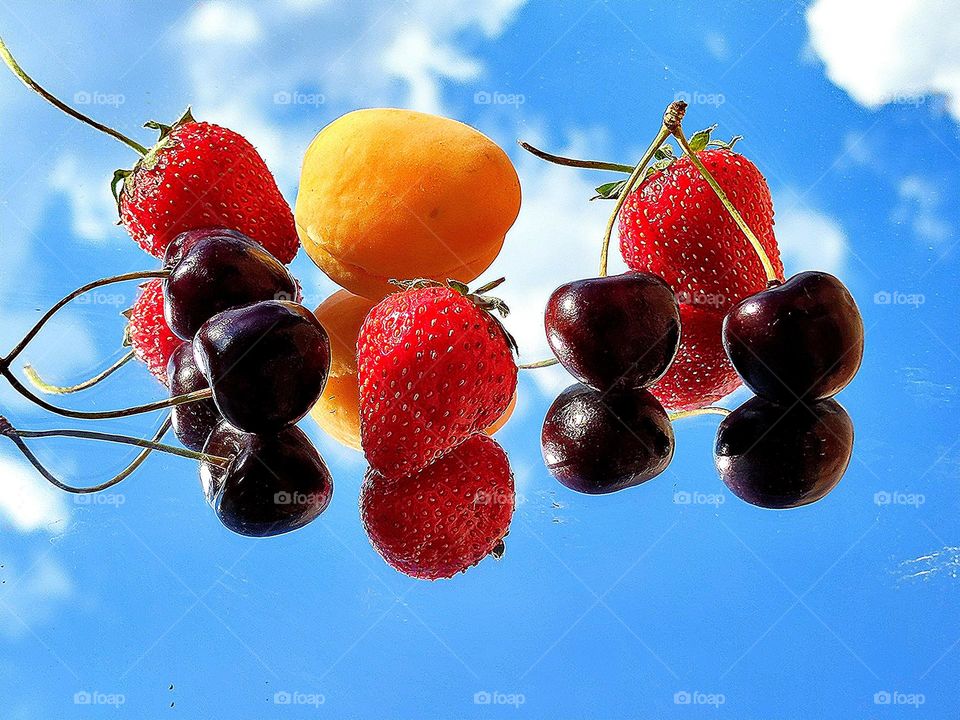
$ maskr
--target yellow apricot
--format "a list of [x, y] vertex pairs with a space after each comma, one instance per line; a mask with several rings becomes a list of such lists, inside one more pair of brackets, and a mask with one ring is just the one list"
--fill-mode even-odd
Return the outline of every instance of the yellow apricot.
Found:
[[519, 212], [521, 197], [518, 175], [504, 150], [476, 129], [451, 119], [402, 109], [368, 109], [351, 112], [330, 123], [317, 134], [305, 153], [295, 211], [296, 226], [305, 251], [331, 279], [354, 294], [378, 300], [392, 291], [389, 280], [419, 278], [473, 280], [492, 264]]
[[311, 415], [321, 428], [339, 442], [349, 447], [360, 450], [358, 370], [356, 353], [357, 339], [362, 322], [375, 302], [352, 294], [346, 290], [340, 290], [329, 297], [315, 309], [315, 315], [327, 331], [330, 340], [331, 356], [330, 372], [321, 397], [311, 411]]

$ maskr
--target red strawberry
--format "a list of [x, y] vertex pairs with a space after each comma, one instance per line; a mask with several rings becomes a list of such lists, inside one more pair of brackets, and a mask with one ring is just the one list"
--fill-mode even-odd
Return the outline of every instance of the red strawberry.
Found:
[[733, 368], [719, 339], [724, 315], [718, 311], [681, 303], [681, 342], [676, 356], [666, 374], [649, 389], [668, 410], [683, 410], [703, 407], [719, 400], [735, 390], [740, 384], [740, 380]]
[[160, 140], [137, 164], [132, 171], [117, 171], [114, 183], [124, 180], [117, 196], [121, 221], [135, 241], [145, 250], [161, 259], [169, 243], [182, 231], [215, 226], [239, 231], [260, 243], [281, 262], [289, 263], [297, 253], [299, 242], [290, 208], [282, 196], [271, 173], [254, 147], [237, 132], [209, 123], [195, 121], [188, 111], [173, 127], [147, 123], [161, 131]]
[[168, 326], [164, 317], [164, 303], [161, 279], [155, 279], [144, 284], [138, 297], [128, 315], [127, 338], [137, 358], [146, 363], [150, 372], [165, 385], [168, 385], [167, 364], [172, 354], [183, 342], [180, 338], [176, 337]]
[[370, 311], [360, 330], [358, 341], [358, 361], [362, 447], [373, 470], [390, 477], [405, 475], [424, 467], [474, 433], [488, 427], [503, 414], [517, 386], [517, 369], [512, 350], [512, 339], [489, 311], [507, 312], [501, 301], [481, 295], [499, 281], [468, 295], [467, 287], [450, 280], [446, 286], [424, 280], [406, 284], [406, 289], [384, 299]]
[[[683, 323], [679, 355], [672, 368], [651, 390], [670, 409], [701, 407], [736, 389], [740, 383], [721, 346], [721, 316], [736, 302], [766, 287], [766, 276], [757, 254], [688, 157], [675, 158], [661, 151], [660, 162], [624, 203], [619, 220], [621, 252], [629, 268], [662, 276], [678, 295]], [[690, 139], [701, 161], [713, 175], [760, 240], [782, 280], [783, 268], [773, 230], [773, 206], [767, 183], [755, 165], [731, 149], [732, 145], [711, 141], [707, 130]], [[720, 146], [706, 150], [708, 143]]]
[[508, 530], [515, 504], [513, 478], [506, 454], [495, 441], [484, 435], [474, 435], [432, 464], [412, 475], [391, 479], [369, 469], [362, 486], [360, 497], [361, 517], [373, 547], [394, 568], [410, 576], [423, 579], [449, 578], [476, 564], [486, 556], [496, 552]]
[[[711, 189], [687, 157], [682, 157], [650, 175], [625, 201], [620, 217], [620, 244], [624, 259], [631, 269], [649, 272], [663, 277], [683, 301], [684, 296], [707, 295], [717, 309], [724, 311], [741, 299], [765, 288], [766, 276], [756, 253]], [[702, 150], [697, 155], [727, 194], [761, 242], [782, 280], [783, 269], [773, 231], [773, 208], [770, 193], [762, 174], [749, 160], [727, 148]]]

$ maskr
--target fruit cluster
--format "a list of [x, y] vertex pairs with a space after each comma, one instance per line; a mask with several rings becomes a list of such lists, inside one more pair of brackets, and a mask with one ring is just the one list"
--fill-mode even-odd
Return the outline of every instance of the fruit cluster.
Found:
[[[503, 550], [516, 502], [513, 476], [504, 450], [490, 436], [507, 421], [516, 399], [518, 369], [560, 363], [578, 380], [549, 407], [540, 438], [547, 469], [566, 487], [589, 494], [611, 493], [661, 475], [674, 457], [673, 420], [692, 414], [722, 412], [714, 456], [721, 477], [734, 493], [757, 506], [790, 507], [816, 501], [837, 484], [849, 460], [854, 429], [844, 410], [832, 398], [857, 374], [863, 350], [863, 323], [852, 297], [837, 277], [813, 271], [785, 280], [775, 238], [769, 190], [759, 169], [707, 130], [687, 140], [680, 125], [686, 105], [673, 102], [647, 154], [633, 167], [560, 158], [523, 144], [527, 150], [558, 164], [628, 171], [629, 178], [598, 187], [598, 197], [616, 201], [604, 237], [599, 277], [568, 282], [551, 295], [544, 314], [547, 339], [556, 359], [518, 367], [516, 343], [500, 322], [509, 309], [491, 293], [504, 279], [467, 288], [495, 260], [520, 208], [520, 183], [507, 155], [480, 132], [452, 120], [403, 110], [371, 109], [347, 114], [320, 131], [306, 153], [295, 213], [287, 206], [261, 157], [240, 134], [186, 115], [171, 126], [149, 123], [161, 136], [150, 149], [64, 105], [26, 75], [0, 41], [0, 54], [22, 81], [69, 114], [123, 141], [142, 156], [133, 168], [114, 177], [120, 219], [136, 243], [163, 262], [159, 270], [128, 273], [87, 284], [57, 303], [7, 356], [0, 358], [0, 372], [14, 389], [49, 411], [77, 419], [105, 419], [172, 408], [153, 441], [83, 430], [23, 431], [0, 417], [0, 434], [10, 438], [46, 479], [68, 492], [95, 492], [122, 481], [155, 449], [198, 460], [203, 493], [225, 526], [242, 535], [267, 536], [299, 529], [320, 515], [331, 501], [333, 481], [320, 455], [296, 424], [308, 412], [333, 438], [363, 452], [369, 466], [358, 495], [361, 520], [374, 548], [390, 565], [415, 578], [448, 578]], [[37, 396], [10, 371], [11, 364], [54, 313], [84, 291], [129, 280], [147, 281], [127, 316], [126, 341], [133, 351], [98, 376], [72, 387], [53, 387], [28, 368], [29, 379], [47, 393], [70, 393], [91, 387], [135, 356], [170, 390], [168, 399], [115, 411], [81, 411], [59, 407]], [[49, 473], [23, 440], [51, 436], [79, 437], [136, 445], [144, 450], [122, 473], [94, 487], [74, 488]], [[300, 286], [287, 267], [302, 243], [313, 261], [342, 287], [312, 313], [300, 303]], [[733, 413], [711, 405], [742, 382], [758, 395]], [[626, 274], [606, 275], [611, 235], [618, 221]], [[160, 443], [171, 425], [182, 447]], [[664, 141], [672, 135], [683, 150], [679, 157]]]
[[[823, 498], [840, 480], [852, 454], [853, 426], [844, 409], [831, 398], [852, 380], [861, 363], [864, 343], [863, 321], [851, 294], [838, 279], [824, 272], [803, 272], [785, 281], [773, 232], [772, 202], [762, 174], [727, 143], [715, 143], [708, 129], [687, 140], [680, 125], [686, 106], [678, 102], [668, 107], [660, 133], [627, 180], [598, 187], [599, 197], [618, 199], [607, 228], [600, 277], [572, 282], [555, 290], [544, 314], [547, 336], [558, 361], [580, 382], [563, 392], [549, 409], [542, 430], [542, 450], [547, 467], [562, 484], [585, 493], [610, 493], [645, 482], [664, 471], [673, 456], [673, 432], [665, 406], [676, 410], [672, 418], [713, 411], [728, 415], [719, 426], [714, 459], [721, 478], [735, 494], [753, 505], [775, 508], [797, 507]], [[622, 253], [631, 271], [619, 276], [606, 277], [606, 254], [611, 231], [618, 218]], [[708, 405], [736, 388], [742, 380], [757, 396], [732, 413]], [[540, 157], [562, 164], [609, 169], [611, 165], [562, 158], [525, 146]], [[675, 136], [685, 154], [678, 160], [664, 138]], [[705, 297], [715, 299], [706, 309], [697, 305]]]

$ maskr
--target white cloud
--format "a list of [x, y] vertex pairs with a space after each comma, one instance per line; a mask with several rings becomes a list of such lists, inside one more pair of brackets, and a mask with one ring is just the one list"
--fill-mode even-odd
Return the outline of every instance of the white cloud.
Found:
[[943, 202], [940, 191], [934, 183], [920, 176], [911, 175], [901, 178], [896, 191], [901, 203], [893, 211], [893, 221], [901, 223], [907, 223], [920, 240], [933, 243], [941, 243], [951, 237], [953, 229], [950, 223], [942, 218]]
[[879, 5], [873, 0], [818, 0], [806, 11], [811, 49], [823, 60], [829, 78], [862, 105], [873, 108], [892, 103], [917, 104], [928, 94], [941, 94], [945, 96], [949, 110], [956, 119], [960, 119], [960, 16], [953, 0], [905, 0]]
[[54, 531], [54, 524], [61, 522], [69, 516], [63, 493], [47, 483], [27, 462], [0, 455], [0, 515], [3, 519], [2, 525], [23, 532], [45, 530]]
[[820, 270], [836, 274], [842, 273], [847, 255], [847, 237], [836, 219], [818, 210], [794, 205], [787, 200], [783, 202], [775, 202], [775, 231], [787, 276], [806, 270]]
[[[503, 251], [484, 277], [490, 280], [504, 274], [508, 280], [497, 292], [512, 309], [506, 323], [518, 341], [521, 351], [521, 362], [530, 362], [551, 357], [543, 325], [543, 312], [549, 296], [557, 286], [570, 280], [596, 276], [603, 230], [612, 206], [608, 201], [589, 201], [596, 185], [609, 178], [605, 175], [584, 172], [549, 164], [525, 153], [517, 162], [524, 196], [519, 218], [507, 237]], [[556, 393], [573, 381], [562, 369], [554, 367], [529, 371], [545, 394]], [[580, 133], [568, 147], [559, 149], [561, 154], [584, 157], [598, 154], [596, 144]], [[610, 273], [621, 272], [624, 268], [615, 236], [610, 253]]]
[[262, 26], [256, 14], [249, 7], [226, 2], [222, 0], [210, 0], [201, 4], [192, 13], [185, 28], [185, 35], [188, 40], [194, 42], [212, 42], [230, 44], [247, 44], [259, 41], [263, 34]]
[[396, 36], [383, 53], [383, 69], [388, 76], [399, 78], [407, 83], [409, 90], [407, 105], [411, 108], [426, 112], [439, 114], [443, 112], [441, 100], [441, 80], [446, 79], [462, 82], [476, 79], [482, 71], [482, 65], [477, 61], [462, 54], [453, 46], [437, 40], [425, 26], [415, 26]]
[[51, 173], [49, 180], [50, 188], [65, 195], [69, 202], [72, 216], [72, 232], [82, 239], [98, 242], [104, 241], [114, 232], [118, 215], [116, 203], [110, 190], [109, 179], [101, 174], [93, 173], [74, 155], [69, 153], [60, 157]]

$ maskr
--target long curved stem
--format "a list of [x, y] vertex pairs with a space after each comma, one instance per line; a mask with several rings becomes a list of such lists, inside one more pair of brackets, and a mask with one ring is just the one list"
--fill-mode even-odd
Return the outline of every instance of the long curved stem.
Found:
[[[118, 484], [134, 473], [149, 456], [155, 448], [144, 448], [127, 467], [108, 480], [94, 486], [80, 487], [69, 485], [61, 481], [47, 471], [24, 443], [14, 440], [15, 444], [40, 473], [46, 479], [61, 490], [75, 494], [88, 494], [102, 491]], [[159, 443], [171, 426], [171, 420], [168, 416], [152, 439], [152, 443]]]
[[780, 279], [768, 255], [756, 235], [752, 230], [716, 180], [703, 164], [697, 155], [690, 146], [682, 130], [680, 118], [670, 129], [671, 134], [676, 138], [678, 143], [711, 188], [715, 193], [722, 204], [739, 228], [747, 238], [758, 256], [769, 283], [779, 283]]
[[82, 411], [59, 407], [44, 400], [25, 387], [6, 367], [0, 372], [17, 392], [38, 406], [55, 414], [74, 419], [93, 420], [113, 419], [148, 413], [158, 410], [207, 399], [212, 398], [212, 390], [208, 388], [158, 401], [116, 410], [100, 411]]
[[535, 369], [553, 366], [558, 364], [559, 362], [555, 357], [535, 362], [523, 364], [519, 364], [517, 368], [524, 370]]
[[29, 88], [62, 111], [80, 121], [100, 131], [109, 135], [122, 142], [143, 156], [148, 152], [147, 148], [116, 130], [96, 121], [73, 108], [57, 98], [31, 78], [22, 68], [12, 55], [4, 41], [0, 37], [0, 56], [15, 75]]
[[[0, 434], [9, 438], [26, 458], [46, 480], [63, 491], [78, 494], [86, 494], [101, 491], [117, 484], [133, 473], [153, 450], [159, 451], [224, 467], [229, 465], [231, 459], [166, 445], [158, 442], [171, 426], [169, 416], [157, 432], [153, 440], [148, 440], [115, 434], [76, 430], [25, 431], [14, 428], [6, 419], [0, 416]], [[94, 486], [80, 488], [64, 483], [51, 473], [39, 460], [24, 442], [23, 438], [48, 438], [51, 437], [63, 437], [95, 440], [135, 446], [144, 448], [144, 452], [140, 453], [125, 469], [109, 480]]]
[[0, 359], [0, 369], [8, 368], [13, 359], [17, 357], [33, 339], [50, 319], [61, 309], [75, 298], [97, 288], [122, 282], [141, 279], [152, 279], [163, 278], [169, 276], [169, 270], [159, 270], [155, 271], [140, 271], [123, 274], [90, 282], [67, 295], [59, 301], [45, 313], [6, 357]]
[[707, 407], [671, 412], [667, 415], [672, 422], [684, 418], [712, 414], [727, 416], [732, 412], [725, 408], [717, 406], [707, 406]]
[[539, 149], [524, 141], [518, 141], [520, 147], [541, 159], [559, 165], [577, 168], [630, 173], [634, 170], [634, 166], [609, 162], [577, 159], [556, 155]]
[[647, 150], [632, 171], [617, 199], [606, 226], [602, 243], [599, 270], [599, 276], [604, 278], [607, 274], [608, 259], [611, 236], [619, 214], [628, 196], [645, 170], [647, 165], [670, 133], [669, 129], [663, 124]]
[[76, 393], [94, 386], [116, 372], [134, 358], [134, 354], [130, 351], [112, 365], [96, 375], [78, 384], [67, 386], [60, 386], [52, 384], [44, 380], [30, 364], [25, 364], [22, 369], [32, 386], [47, 394], [59, 395]]
[[134, 446], [163, 452], [185, 458], [226, 466], [230, 459], [214, 455], [168, 445], [155, 441], [118, 434], [84, 430], [70, 429], [41, 430], [37, 431], [24, 430], [13, 427], [5, 417], [0, 416], [0, 435], [13, 439], [20, 438], [35, 439], [42, 438], [59, 437], [94, 440]]

